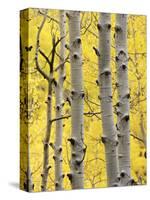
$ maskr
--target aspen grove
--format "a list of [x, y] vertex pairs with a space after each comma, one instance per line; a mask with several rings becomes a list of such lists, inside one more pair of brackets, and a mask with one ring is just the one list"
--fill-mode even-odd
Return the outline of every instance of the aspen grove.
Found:
[[20, 71], [21, 75], [20, 84], [20, 125], [21, 129], [20, 142], [20, 188], [29, 192], [62, 190], [139, 185], [146, 184], [146, 72], [146, 17], [138, 15], [117, 14], [62, 10], [32, 9], [21, 10], [20, 19]]

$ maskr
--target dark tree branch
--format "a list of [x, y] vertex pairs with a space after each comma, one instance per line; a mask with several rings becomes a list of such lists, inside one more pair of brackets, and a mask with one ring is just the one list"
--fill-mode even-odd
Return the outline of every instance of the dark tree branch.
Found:
[[[52, 123], [59, 120], [65, 119], [69, 119], [71, 116], [72, 115], [67, 115], [65, 116], [64, 116], [57, 118], [52, 119], [51, 122]], [[87, 116], [91, 116], [89, 117], [99, 114], [101, 114], [101, 112], [85, 112], [84, 115]]]
[[[47, 14], [46, 15], [46, 17], [51, 20], [57, 23], [58, 25], [60, 22], [58, 20], [52, 17]], [[46, 14], [41, 11], [41, 10], [37, 11], [40, 13], [38, 14], [45, 15]]]
[[45, 79], [49, 81], [49, 77], [48, 76], [41, 68], [39, 64], [38, 57], [39, 50], [40, 44], [40, 35], [46, 20], [46, 17], [47, 11], [46, 9], [45, 14], [43, 20], [39, 28], [38, 29], [37, 37], [36, 44], [36, 50], [35, 59], [36, 67], [39, 72]]
[[145, 144], [144, 140], [137, 136], [131, 133], [130, 134], [131, 136], [137, 140], [141, 142], [145, 145]]

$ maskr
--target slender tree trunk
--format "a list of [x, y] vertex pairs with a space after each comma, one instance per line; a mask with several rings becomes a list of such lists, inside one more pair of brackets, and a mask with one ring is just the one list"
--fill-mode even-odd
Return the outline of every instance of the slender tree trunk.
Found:
[[[61, 63], [64, 63], [65, 60], [65, 49], [66, 38], [65, 40], [66, 30], [65, 26], [66, 24], [66, 16], [65, 11], [60, 11], [60, 38], [63, 38], [60, 43], [60, 63], [61, 67], [59, 69], [59, 78], [58, 83], [55, 88], [56, 98], [56, 118], [60, 118], [62, 117], [63, 99], [63, 83], [65, 79], [66, 75], [65, 74], [65, 68], [64, 64], [62, 66]], [[62, 168], [62, 141], [63, 127], [63, 123], [62, 119], [56, 121], [56, 129], [55, 144], [54, 148], [55, 152], [55, 189], [57, 190], [61, 190], [63, 189], [62, 184], [63, 179]]]
[[128, 185], [130, 178], [130, 133], [129, 112], [129, 100], [130, 96], [128, 82], [128, 62], [127, 41], [127, 15], [123, 14], [117, 14], [116, 17], [115, 37], [116, 47], [116, 59], [117, 77], [118, 81], [117, 85], [118, 89], [118, 97], [117, 110], [118, 122], [117, 126], [119, 131], [118, 138], [119, 136], [119, 145], [118, 149], [119, 155], [119, 168], [121, 176], [121, 185]]
[[24, 189], [28, 192], [32, 192], [34, 189], [34, 185], [32, 181], [32, 173], [30, 167], [30, 145], [28, 142], [28, 149], [27, 164], [26, 178], [26, 182], [24, 184]]
[[46, 191], [48, 175], [49, 170], [51, 167], [49, 165], [49, 146], [51, 131], [51, 120], [52, 116], [51, 118], [52, 112], [52, 86], [53, 74], [50, 73], [49, 79], [50, 77], [50, 79], [48, 83], [48, 89], [47, 106], [47, 125], [45, 137], [43, 143], [44, 158], [43, 159], [43, 165], [42, 182], [41, 189], [42, 191]]
[[[40, 35], [44, 25], [46, 21], [47, 10], [45, 10], [44, 16], [40, 26], [38, 29], [36, 47], [36, 51], [35, 60], [37, 69], [42, 76], [47, 80], [48, 84], [48, 89], [47, 102], [46, 100], [47, 106], [47, 125], [46, 130], [45, 137], [43, 141], [43, 171], [41, 175], [42, 176], [42, 180], [41, 189], [42, 191], [46, 191], [47, 183], [48, 176], [49, 170], [51, 167], [50, 165], [49, 167], [49, 144], [51, 132], [51, 127], [52, 103], [52, 90], [53, 74], [53, 70], [51, 69], [49, 73], [49, 76], [42, 70], [39, 64], [38, 59], [38, 55], [40, 51]], [[45, 55], [44, 56], [45, 58]]]
[[113, 118], [112, 94], [112, 81], [110, 63], [111, 59], [110, 55], [111, 41], [110, 37], [111, 33], [111, 21], [110, 14], [102, 13], [99, 17], [98, 29], [99, 33], [99, 50], [97, 50], [98, 59], [99, 63], [99, 72], [98, 81], [100, 92], [101, 111], [102, 113], [102, 125], [103, 131], [102, 142], [104, 143], [105, 147], [106, 166], [107, 172], [107, 178], [108, 186], [117, 186], [118, 167], [118, 163], [117, 146], [118, 143], [117, 138], [117, 134]]
[[71, 173], [67, 175], [71, 183], [73, 189], [77, 189], [82, 188], [84, 187], [83, 168], [83, 162], [85, 154], [83, 130], [83, 100], [84, 96], [83, 87], [82, 66], [82, 51], [81, 47], [80, 28], [80, 12], [76, 11], [70, 11], [67, 15], [69, 19], [69, 27], [70, 47], [70, 51], [71, 73], [71, 85], [72, 89], [71, 93], [72, 97], [71, 109], [72, 129], [72, 135], [70, 139], [67, 139], [70, 141], [71, 145], [72, 152], [71, 161]]

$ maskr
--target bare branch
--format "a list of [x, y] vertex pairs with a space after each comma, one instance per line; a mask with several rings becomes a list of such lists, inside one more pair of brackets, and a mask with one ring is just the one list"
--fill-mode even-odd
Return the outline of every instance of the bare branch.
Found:
[[[46, 14], [46, 16], [47, 18], [57, 23], [58, 25], [59, 23], [60, 22], [56, 19]], [[39, 9], [39, 14], [44, 15], [45, 15], [45, 13], [44, 13], [40, 10]]]
[[[65, 116], [64, 116], [57, 118], [52, 119], [51, 122], [52, 123], [58, 120], [67, 119], [68, 119], [72, 116], [71, 115], [67, 115]], [[86, 116], [91, 116], [89, 117], [99, 114], [101, 114], [101, 112], [84, 112], [86, 113], [82, 113]]]
[[49, 81], [49, 77], [47, 75], [41, 68], [38, 61], [38, 55], [40, 44], [40, 36], [41, 32], [46, 20], [46, 15], [47, 11], [46, 9], [45, 14], [43, 20], [39, 28], [38, 29], [37, 37], [36, 44], [36, 52], [35, 57], [36, 67], [39, 72], [45, 79]]
[[130, 133], [131, 136], [137, 140], [141, 142], [145, 145], [145, 144], [144, 140], [137, 136], [132, 133]]
[[55, 72], [59, 70], [59, 68], [63, 67], [66, 62], [68, 62], [69, 56], [67, 56], [66, 59], [55, 68]]

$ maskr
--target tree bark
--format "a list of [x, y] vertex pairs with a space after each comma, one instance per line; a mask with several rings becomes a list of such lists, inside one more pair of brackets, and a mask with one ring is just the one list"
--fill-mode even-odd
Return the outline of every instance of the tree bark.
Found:
[[43, 141], [43, 171], [41, 175], [42, 177], [42, 182], [41, 189], [42, 191], [46, 191], [47, 183], [48, 176], [49, 170], [51, 167], [50, 165], [49, 167], [49, 144], [51, 132], [51, 124], [52, 106], [52, 90], [53, 74], [53, 70], [51, 69], [49, 73], [49, 76], [43, 71], [39, 65], [38, 58], [39, 51], [42, 54], [46, 60], [46, 56], [40, 51], [40, 35], [44, 25], [46, 21], [47, 10], [45, 10], [45, 13], [41, 24], [39, 28], [38, 29], [37, 37], [36, 52], [35, 58], [36, 64], [37, 69], [42, 76], [47, 80], [48, 84], [48, 92], [47, 99], [46, 104], [47, 102], [47, 125], [46, 130], [45, 137]]
[[54, 75], [50, 74], [50, 80], [48, 84], [48, 89], [47, 106], [47, 125], [45, 137], [43, 143], [43, 152], [44, 150], [43, 164], [42, 181], [41, 189], [42, 191], [46, 191], [48, 175], [49, 170], [51, 167], [49, 165], [49, 144], [51, 132], [51, 123], [52, 107], [52, 82], [53, 76]]
[[100, 97], [101, 108], [102, 116], [102, 125], [103, 131], [102, 142], [104, 143], [105, 149], [106, 164], [107, 174], [107, 180], [108, 186], [117, 186], [118, 182], [117, 183], [118, 169], [118, 163], [117, 158], [118, 160], [117, 151], [117, 144], [118, 146], [117, 134], [116, 129], [114, 123], [113, 115], [112, 96], [112, 81], [110, 63], [111, 59], [110, 55], [111, 43], [110, 34], [111, 36], [111, 21], [110, 14], [103, 13], [99, 15], [98, 31], [99, 33], [99, 49], [96, 51], [97, 53], [99, 65], [99, 70], [98, 81]]
[[67, 140], [70, 141], [71, 145], [71, 173], [67, 175], [72, 185], [72, 189], [77, 189], [82, 188], [84, 187], [83, 168], [83, 162], [85, 154], [84, 142], [83, 123], [83, 104], [84, 94], [83, 87], [82, 66], [82, 51], [81, 47], [80, 28], [80, 12], [76, 11], [70, 11], [67, 15], [69, 19], [69, 30], [70, 48], [70, 52], [71, 74], [71, 86], [72, 90], [71, 93], [72, 97], [71, 110], [72, 135], [70, 139]]
[[30, 166], [30, 145], [28, 142], [28, 150], [27, 154], [28, 152], [27, 161], [27, 171], [25, 173], [26, 177], [26, 181], [24, 183], [24, 187], [25, 191], [29, 192], [33, 192], [34, 188], [34, 185], [32, 179], [32, 174]]
[[[55, 88], [56, 100], [56, 118], [60, 118], [62, 117], [63, 99], [63, 84], [66, 76], [65, 73], [65, 64], [62, 64], [61, 66], [61, 63], [64, 63], [65, 59], [65, 50], [66, 38], [65, 40], [66, 30], [65, 26], [66, 24], [66, 16], [65, 11], [60, 11], [59, 16], [60, 14], [60, 38], [63, 38], [60, 43], [60, 62], [61, 67], [59, 69], [59, 78], [58, 83]], [[62, 143], [63, 127], [63, 123], [62, 119], [56, 121], [56, 132], [54, 149], [55, 153], [55, 189], [58, 190], [62, 190], [63, 188], [62, 183], [64, 174], [63, 176], [62, 171]]]
[[118, 95], [117, 112], [117, 125], [119, 133], [118, 135], [119, 141], [118, 154], [119, 152], [119, 169], [121, 177], [121, 185], [128, 185], [128, 184], [130, 180], [130, 137], [129, 106], [129, 101], [130, 95], [129, 91], [128, 78], [128, 61], [127, 40], [127, 15], [123, 14], [117, 14], [116, 17], [115, 37], [116, 49], [116, 60], [117, 80]]

